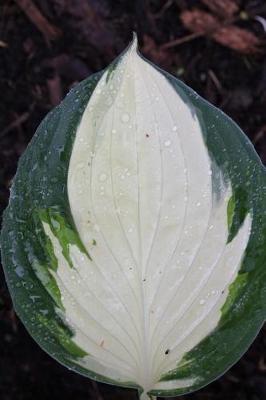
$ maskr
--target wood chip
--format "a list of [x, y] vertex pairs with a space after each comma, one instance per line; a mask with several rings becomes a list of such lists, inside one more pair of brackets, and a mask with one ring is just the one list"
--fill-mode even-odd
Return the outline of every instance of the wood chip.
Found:
[[100, 392], [99, 387], [96, 381], [91, 380], [91, 384], [93, 389], [93, 393], [94, 397], [92, 397], [96, 400], [104, 400]]
[[221, 27], [221, 25], [220, 21], [211, 14], [207, 12], [196, 9], [189, 11], [185, 11], [180, 14], [180, 18], [184, 26], [189, 30], [196, 33], [200, 33], [205, 34], [216, 31], [217, 30]]
[[253, 140], [253, 144], [257, 144], [259, 142], [263, 140], [264, 142], [266, 135], [266, 125], [263, 126], [256, 132], [254, 137]]
[[61, 31], [56, 27], [51, 24], [43, 15], [37, 7], [33, 2], [32, 0], [15, 0], [18, 6], [20, 7], [30, 20], [43, 35], [47, 43], [48, 42], [56, 39], [61, 35]]
[[265, 357], [261, 357], [259, 361], [258, 367], [259, 371], [264, 372], [266, 372], [266, 362], [264, 358]]
[[14, 129], [18, 128], [27, 121], [31, 114], [33, 109], [33, 106], [31, 106], [29, 111], [25, 112], [13, 121], [5, 128], [0, 132], [0, 136], [2, 137], [7, 134]]
[[50, 101], [51, 105], [54, 106], [58, 105], [61, 101], [63, 97], [61, 80], [59, 75], [58, 74], [54, 74], [56, 75], [52, 78], [47, 80], [47, 85], [49, 93]]
[[202, 0], [200, 1], [204, 4], [216, 15], [223, 18], [230, 18], [234, 16], [239, 10], [239, 6], [236, 1], [232, 0]]
[[254, 54], [259, 52], [260, 50], [261, 41], [251, 32], [236, 26], [227, 26], [229, 27], [224, 27], [220, 29], [215, 33], [212, 36], [217, 42], [223, 45], [239, 52], [243, 54]]
[[161, 47], [157, 45], [153, 38], [145, 34], [143, 36], [143, 44], [141, 49], [146, 56], [151, 58], [151, 59], [164, 66], [164, 68], [169, 69], [171, 66], [172, 60], [169, 56], [168, 50]]
[[9, 47], [7, 46], [9, 45], [5, 42], [1, 40], [0, 41], [0, 47], [5, 48]]
[[182, 22], [187, 29], [196, 34], [204, 35], [208, 36], [220, 44], [244, 54], [253, 54], [261, 51], [261, 40], [258, 38], [251, 32], [247, 30], [236, 26], [232, 24], [228, 25], [222, 23], [219, 19], [207, 12], [196, 9], [182, 12], [180, 16]]

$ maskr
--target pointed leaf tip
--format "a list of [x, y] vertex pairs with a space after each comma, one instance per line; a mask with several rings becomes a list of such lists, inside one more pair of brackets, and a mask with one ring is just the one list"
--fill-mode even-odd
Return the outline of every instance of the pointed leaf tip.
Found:
[[132, 40], [131, 42], [130, 49], [133, 51], [137, 51], [138, 49], [138, 39], [137, 34], [134, 30], [133, 32]]

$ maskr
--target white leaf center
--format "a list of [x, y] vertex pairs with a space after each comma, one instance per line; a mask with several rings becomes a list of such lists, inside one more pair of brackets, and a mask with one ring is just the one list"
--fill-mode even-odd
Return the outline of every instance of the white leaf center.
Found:
[[[176, 367], [181, 358], [215, 328], [221, 316], [221, 308], [228, 294], [228, 288], [237, 275], [250, 233], [251, 219], [248, 215], [235, 238], [228, 245], [227, 205], [232, 192], [230, 184], [226, 183], [220, 170], [210, 159], [197, 116], [181, 98], [162, 74], [138, 55], [134, 44], [124, 55], [112, 74], [104, 73], [90, 99], [77, 131], [70, 162], [68, 177], [68, 193], [71, 210], [77, 231], [92, 260], [85, 255], [74, 245], [69, 249], [74, 268], [70, 268], [62, 253], [60, 244], [46, 223], [45, 229], [53, 244], [60, 265], [54, 276], [62, 294], [62, 302], [65, 308], [65, 317], [75, 332], [74, 341], [89, 354], [78, 361], [86, 368], [121, 382], [134, 382], [142, 386], [145, 391], [190, 386], [194, 380], [159, 382], [161, 375]], [[216, 177], [214, 186], [213, 173]]]

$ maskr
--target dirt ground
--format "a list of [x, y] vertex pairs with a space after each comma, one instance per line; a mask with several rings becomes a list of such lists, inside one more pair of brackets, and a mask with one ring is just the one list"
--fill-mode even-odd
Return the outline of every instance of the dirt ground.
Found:
[[[266, 18], [266, 4], [264, 0], [133, 0], [1, 0], [0, 11], [0, 212], [7, 206], [10, 184], [15, 172], [18, 159], [25, 149], [37, 126], [49, 110], [57, 104], [76, 83], [94, 72], [104, 68], [130, 41], [133, 31], [137, 31], [141, 50], [146, 57], [184, 81], [204, 97], [222, 109], [236, 121], [251, 139], [263, 162], [266, 163]], [[64, 368], [42, 351], [27, 333], [14, 312], [1, 269], [0, 276], [0, 400], [35, 400], [74, 399], [118, 400], [137, 399], [136, 392], [93, 382]], [[186, 400], [266, 400], [266, 337], [264, 329], [243, 358], [221, 378], [200, 391], [186, 396]]]

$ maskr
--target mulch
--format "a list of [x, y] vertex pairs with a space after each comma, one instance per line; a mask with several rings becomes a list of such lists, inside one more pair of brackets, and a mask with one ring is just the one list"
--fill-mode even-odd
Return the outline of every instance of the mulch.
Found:
[[[181, 79], [205, 98], [222, 109], [236, 121], [251, 139], [264, 164], [266, 160], [266, 3], [262, 0], [139, 0], [131, 1], [115, 0], [4, 0], [0, 7], [0, 213], [7, 205], [10, 185], [16, 170], [17, 163], [40, 122], [50, 109], [57, 105], [76, 83], [109, 64], [125, 47], [131, 39], [133, 30], [137, 32], [142, 53], [158, 65]], [[1, 269], [0, 281], [0, 399], [5, 400], [48, 400], [59, 399], [132, 400], [137, 398], [136, 392], [93, 382], [66, 369], [42, 351], [26, 331], [14, 312]], [[264, 400], [266, 396], [266, 340], [265, 329], [264, 328], [243, 358], [221, 378], [198, 392], [185, 396], [186, 399], [209, 400]]]

